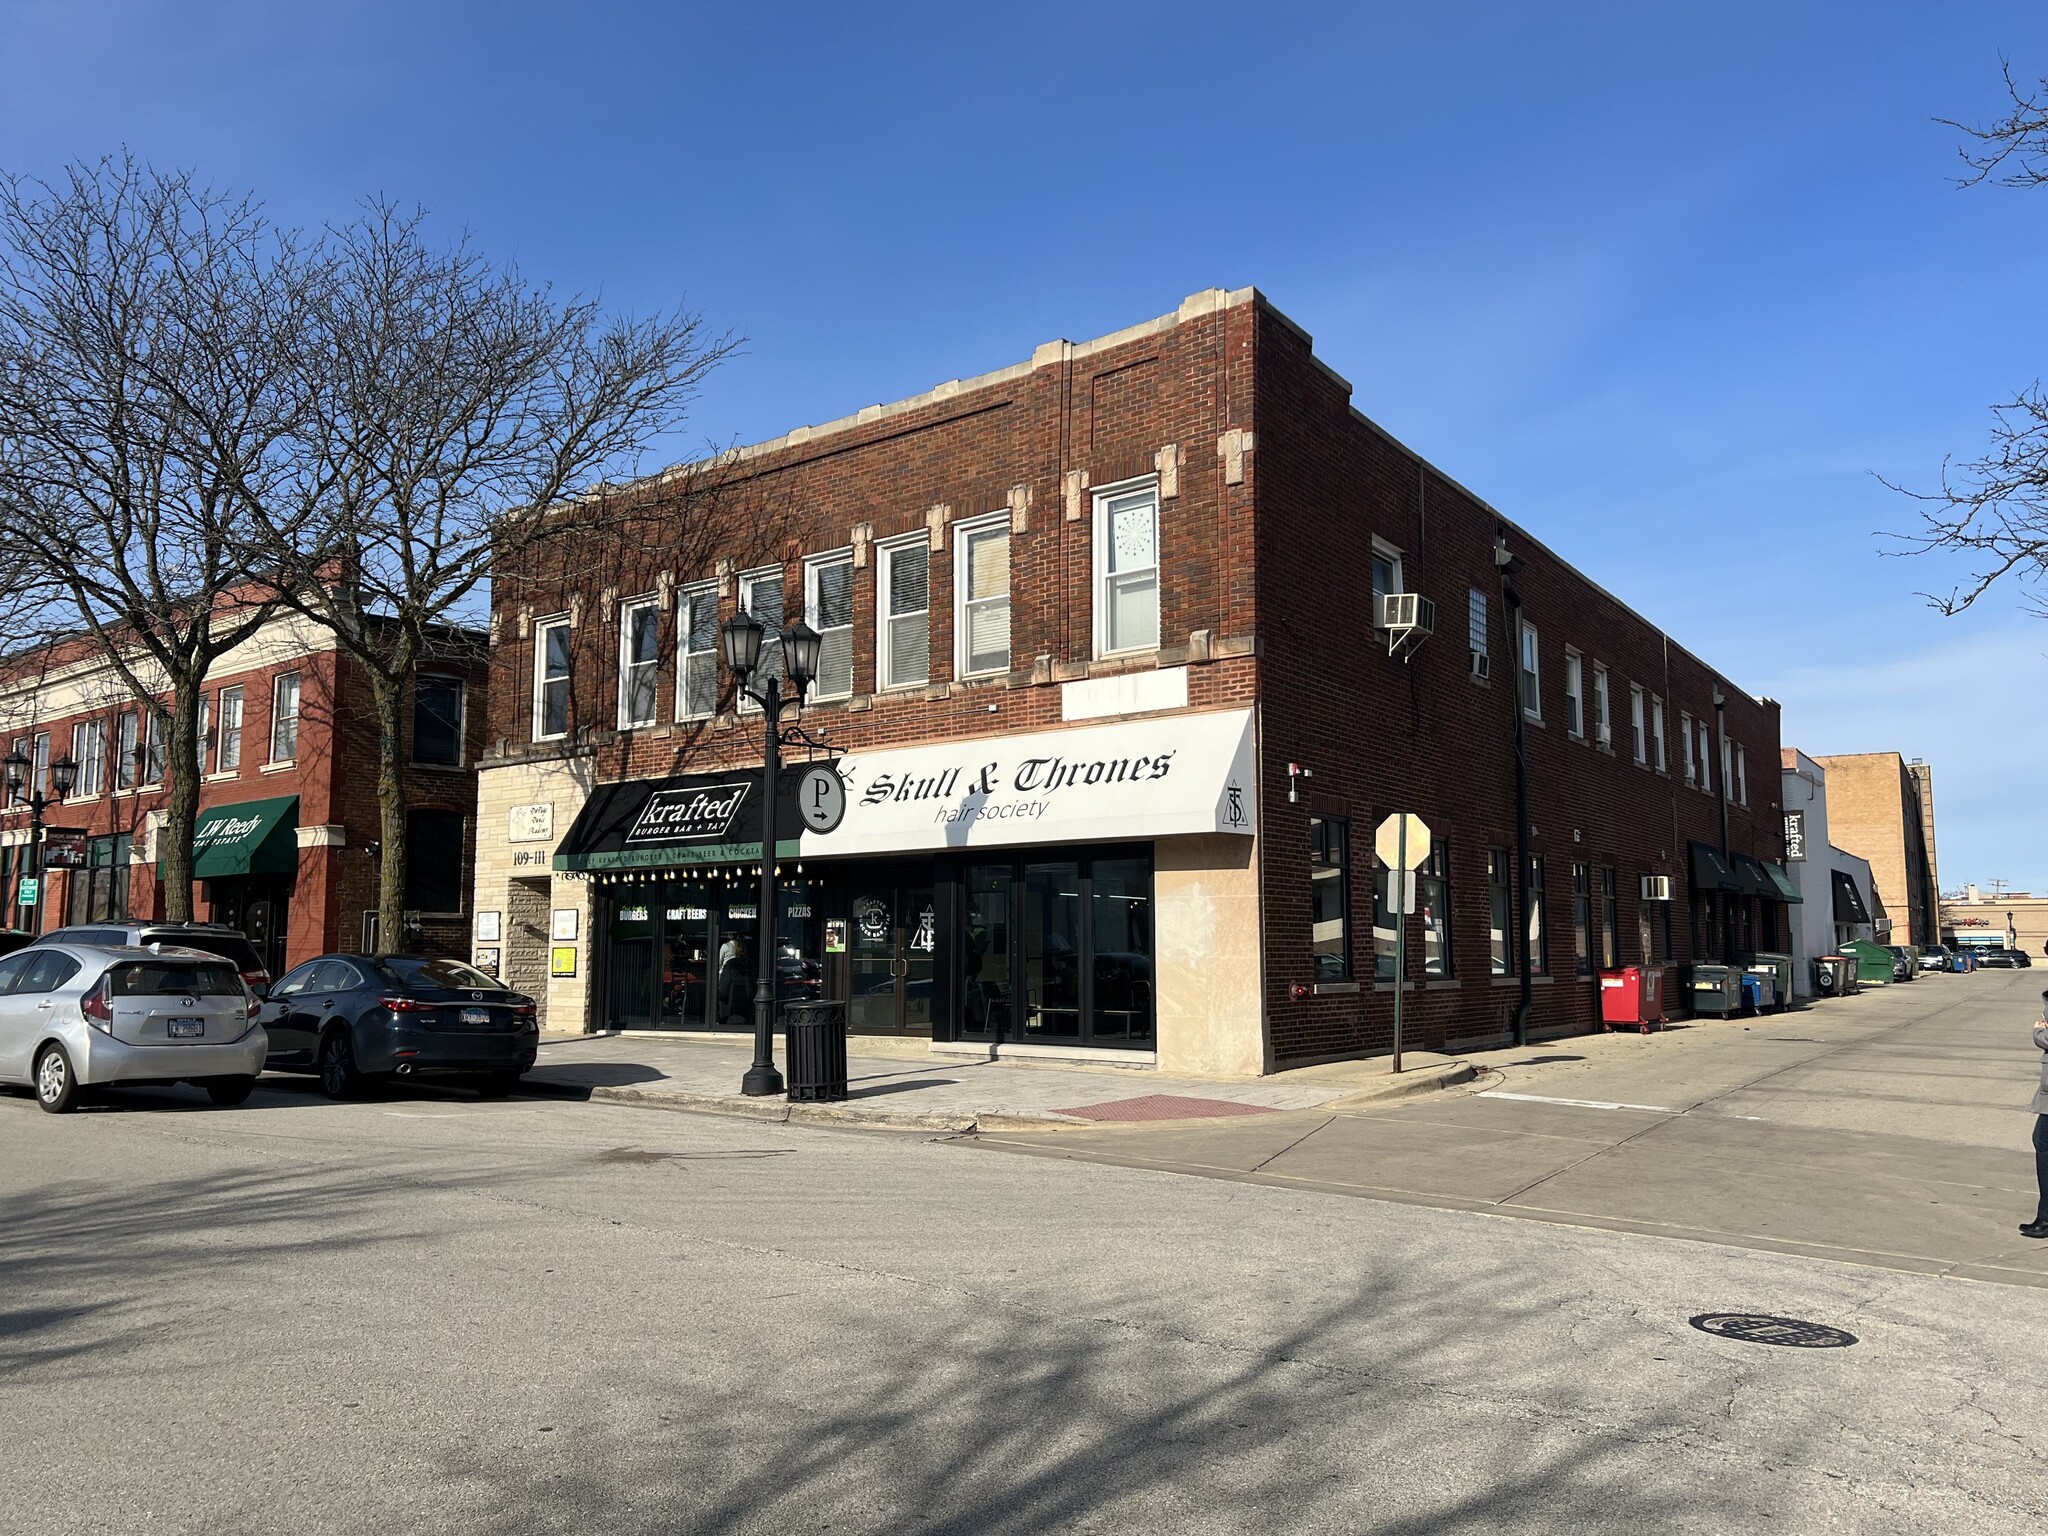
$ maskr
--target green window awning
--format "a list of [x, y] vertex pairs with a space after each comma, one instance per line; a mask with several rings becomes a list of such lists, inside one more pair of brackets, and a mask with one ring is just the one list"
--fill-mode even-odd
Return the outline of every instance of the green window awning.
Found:
[[1702, 842], [1694, 841], [1689, 844], [1689, 860], [1692, 884], [1696, 890], [1707, 891], [1718, 890], [1736, 894], [1745, 894], [1748, 888], [1737, 876], [1718, 850]]
[[208, 879], [251, 874], [291, 874], [297, 869], [298, 796], [286, 796], [201, 808], [194, 831], [194, 878]]
[[1783, 867], [1769, 862], [1759, 861], [1761, 869], [1776, 888], [1778, 899], [1788, 903], [1803, 903], [1803, 897], [1796, 883]]

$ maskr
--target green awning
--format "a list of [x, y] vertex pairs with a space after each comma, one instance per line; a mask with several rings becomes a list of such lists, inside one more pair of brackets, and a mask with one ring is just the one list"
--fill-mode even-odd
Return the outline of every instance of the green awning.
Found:
[[291, 874], [297, 869], [298, 796], [286, 796], [201, 808], [194, 829], [194, 878], [209, 879], [250, 874]]
[[1779, 865], [1759, 860], [1762, 870], [1777, 889], [1778, 898], [1788, 903], [1803, 903], [1803, 896], [1787, 871]]
[[1748, 889], [1725, 860], [1718, 850], [1702, 842], [1694, 841], [1689, 844], [1689, 860], [1693, 887], [1697, 890], [1710, 891], [1718, 890], [1736, 894], [1746, 894]]

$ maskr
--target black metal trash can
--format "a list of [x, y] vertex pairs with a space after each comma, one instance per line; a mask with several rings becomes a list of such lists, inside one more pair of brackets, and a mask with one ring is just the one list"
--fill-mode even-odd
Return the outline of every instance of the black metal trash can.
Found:
[[839, 1102], [848, 1098], [846, 1004], [842, 1001], [815, 1000], [786, 1004], [783, 1015], [787, 1054], [787, 1097], [792, 1102]]

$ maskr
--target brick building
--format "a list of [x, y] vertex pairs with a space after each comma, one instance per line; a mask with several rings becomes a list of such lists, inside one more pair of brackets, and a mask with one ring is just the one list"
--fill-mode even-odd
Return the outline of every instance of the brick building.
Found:
[[1891, 919], [1888, 943], [1917, 946], [1939, 942], [1940, 890], [1934, 852], [1931, 768], [1921, 761], [1908, 763], [1896, 752], [1818, 755], [1811, 759], [1826, 772], [1830, 835], [1835, 845], [1866, 860]]
[[[1594, 1027], [1602, 965], [1674, 965], [1780, 946], [1785, 929], [1776, 704], [1752, 698], [1368, 420], [1293, 323], [1251, 289], [1194, 294], [1175, 313], [1087, 343], [1049, 342], [1027, 362], [739, 451], [708, 529], [678, 509], [675, 540], [503, 569], [494, 592], [493, 745], [480, 771], [476, 959], [546, 997], [551, 1027], [741, 1028], [751, 990], [760, 720], [735, 708], [716, 629], [743, 604], [774, 628], [801, 614], [825, 636], [823, 673], [803, 721], [845, 751], [846, 821], [818, 836], [785, 811], [778, 944], [785, 986], [846, 997], [854, 1029], [930, 1036], [937, 1051], [1105, 1051], [1181, 1073], [1240, 1074], [1388, 1049], [1392, 1030], [1396, 891], [1373, 857], [1373, 827], [1392, 810], [1419, 813], [1436, 835], [1407, 932], [1407, 1043], [1455, 1049], [1508, 1040], [1527, 962], [1533, 1033]], [[1530, 910], [1518, 921], [1515, 739], [1526, 734]], [[1434, 603], [1433, 634], [1400, 602], [1383, 615], [1377, 596], [1404, 592]]]
[[[195, 828], [195, 917], [236, 925], [255, 941], [273, 973], [327, 950], [354, 950], [371, 939], [377, 899], [380, 816], [375, 790], [376, 725], [367, 678], [324, 629], [302, 620], [280, 616], [220, 659], [205, 685], [201, 805]], [[49, 793], [51, 763], [69, 757], [78, 765], [75, 788], [44, 815], [47, 827], [83, 836], [51, 840], [39, 920], [44, 928], [116, 917], [161, 918], [165, 900], [156, 876], [156, 841], [166, 795], [167, 753], [150, 722], [94, 647], [75, 642], [12, 658], [0, 687], [0, 733], [32, 762], [31, 787]], [[465, 635], [466, 660], [424, 666], [407, 702], [412, 882], [420, 915], [411, 943], [442, 953], [466, 954], [469, 927], [467, 874], [474, 851], [475, 768], [487, 730], [482, 634]], [[0, 874], [11, 897], [30, 864], [30, 811], [17, 804], [0, 813]], [[62, 867], [68, 842], [79, 843], [76, 868]], [[11, 919], [26, 922], [31, 909], [17, 905]]]

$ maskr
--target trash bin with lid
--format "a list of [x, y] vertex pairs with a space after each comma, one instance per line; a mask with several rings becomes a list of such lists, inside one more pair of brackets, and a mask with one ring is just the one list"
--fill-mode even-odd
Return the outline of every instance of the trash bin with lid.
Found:
[[1617, 1024], [1636, 1025], [1647, 1035], [1653, 1024], [1668, 1022], [1663, 1005], [1663, 971], [1654, 967], [1626, 966], [1602, 971], [1600, 981], [1601, 1015], [1604, 1027], [1611, 1032]]
[[1775, 1005], [1775, 989], [1771, 973], [1748, 969], [1739, 973], [1738, 981], [1742, 1007], [1746, 1010], [1758, 1014], [1769, 1012]]
[[1835, 954], [1816, 958], [1813, 963], [1815, 992], [1822, 996], [1835, 996], [1848, 995], [1858, 990], [1856, 979], [1856, 960], [1850, 956]]
[[1791, 1007], [1794, 999], [1794, 960], [1790, 954], [1758, 951], [1748, 957], [1745, 968], [1766, 976], [1775, 995], [1772, 1000], [1772, 1006], [1779, 1008]]
[[846, 1005], [843, 1001], [809, 1000], [785, 1005], [783, 1017], [787, 1048], [787, 1096], [791, 1102], [839, 1102], [848, 1098], [848, 1068], [846, 1017]]
[[1697, 1016], [1733, 1017], [1741, 1008], [1740, 973], [1732, 966], [1702, 963], [1691, 966], [1688, 978], [1688, 992], [1693, 1013]]

